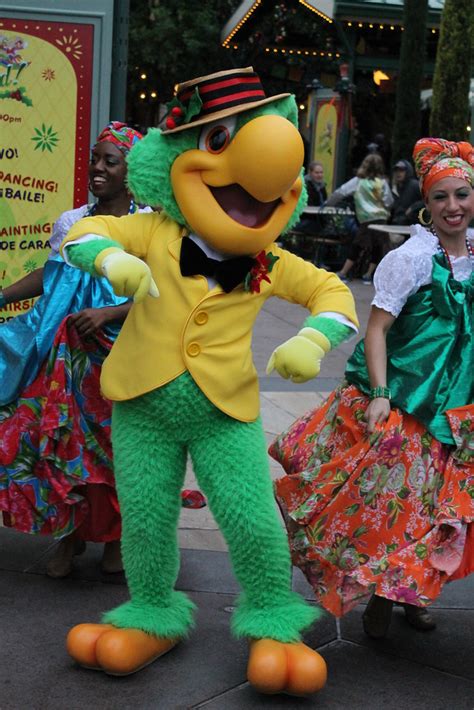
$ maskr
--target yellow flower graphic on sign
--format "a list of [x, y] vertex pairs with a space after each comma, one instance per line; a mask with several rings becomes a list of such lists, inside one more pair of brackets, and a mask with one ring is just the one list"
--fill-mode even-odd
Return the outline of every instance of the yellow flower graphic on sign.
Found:
[[45, 68], [42, 72], [42, 76], [45, 81], [51, 81], [55, 79], [55, 72], [53, 69], [49, 68]]
[[71, 35], [69, 37], [63, 36], [62, 39], [57, 39], [56, 42], [67, 54], [71, 54], [75, 59], [79, 59], [82, 54], [82, 46], [77, 38], [76, 38]]

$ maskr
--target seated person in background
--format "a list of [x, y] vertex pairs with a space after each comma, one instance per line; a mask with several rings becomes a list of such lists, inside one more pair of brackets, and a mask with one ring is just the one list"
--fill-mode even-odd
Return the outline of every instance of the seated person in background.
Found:
[[317, 161], [312, 161], [309, 166], [308, 171], [304, 178], [308, 196], [308, 206], [321, 206], [327, 201], [327, 196], [326, 185], [324, 181], [324, 174], [322, 162]]
[[327, 206], [336, 206], [349, 197], [353, 196], [356, 215], [359, 225], [359, 229], [350, 247], [347, 259], [338, 275], [341, 280], [348, 282], [349, 272], [358, 264], [363, 270], [362, 281], [367, 284], [372, 283], [372, 276], [378, 263], [384, 255], [384, 235], [370, 228], [370, 224], [387, 224], [393, 199], [389, 184], [385, 177], [385, 172], [383, 160], [378, 153], [369, 153], [362, 162], [355, 177], [346, 182], [333, 192], [327, 202]]
[[393, 165], [391, 188], [394, 201], [392, 206], [390, 223], [398, 225], [407, 225], [416, 224], [418, 212], [424, 205], [421, 195], [418, 181], [414, 176], [414, 171], [412, 166], [408, 160], [400, 159]]
[[[312, 161], [309, 165], [308, 171], [304, 179], [308, 197], [307, 207], [319, 207], [323, 206], [327, 199], [326, 185], [324, 179], [323, 165], [318, 161]], [[305, 215], [295, 227], [295, 231], [303, 232], [306, 234], [316, 234], [322, 229], [322, 221], [320, 215]]]

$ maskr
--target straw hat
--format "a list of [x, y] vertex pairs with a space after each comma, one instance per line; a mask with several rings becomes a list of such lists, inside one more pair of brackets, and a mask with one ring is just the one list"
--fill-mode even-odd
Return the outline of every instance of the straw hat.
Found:
[[188, 81], [178, 85], [176, 96], [168, 105], [168, 113], [165, 123], [166, 128], [161, 131], [165, 134], [174, 133], [208, 123], [232, 115], [290, 96], [289, 92], [267, 97], [258, 76], [252, 67], [247, 67], [222, 71]]

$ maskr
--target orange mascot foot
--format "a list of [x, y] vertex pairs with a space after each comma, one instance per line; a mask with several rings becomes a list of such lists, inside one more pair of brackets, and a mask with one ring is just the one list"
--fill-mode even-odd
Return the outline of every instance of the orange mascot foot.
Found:
[[96, 646], [98, 639], [105, 633], [115, 628], [111, 625], [107, 624], [100, 624], [84, 623], [74, 627], [69, 631], [66, 642], [67, 651], [74, 660], [81, 665], [87, 668], [101, 670], [96, 655]]
[[260, 692], [267, 694], [285, 693], [298, 696], [306, 696], [318, 691], [324, 687], [327, 677], [327, 670], [325, 661], [318, 653], [302, 643], [283, 643], [270, 639], [259, 639], [251, 642], [250, 654], [247, 671], [248, 680], [253, 687]]
[[98, 663], [105, 672], [112, 675], [129, 675], [143, 668], [170, 650], [177, 644], [179, 639], [160, 638], [137, 629], [121, 629], [114, 627], [99, 637], [96, 647], [96, 654]]

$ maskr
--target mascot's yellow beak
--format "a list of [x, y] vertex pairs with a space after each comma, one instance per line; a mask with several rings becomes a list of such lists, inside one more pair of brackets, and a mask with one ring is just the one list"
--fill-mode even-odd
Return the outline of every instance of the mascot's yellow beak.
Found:
[[254, 255], [271, 244], [280, 234], [294, 211], [302, 189], [302, 182], [299, 176], [304, 158], [303, 140], [294, 125], [286, 119], [277, 115], [262, 115], [245, 124], [219, 153], [197, 149], [184, 152], [174, 162], [171, 171], [171, 182], [176, 200], [190, 228], [214, 248], [222, 252], [239, 255]]

